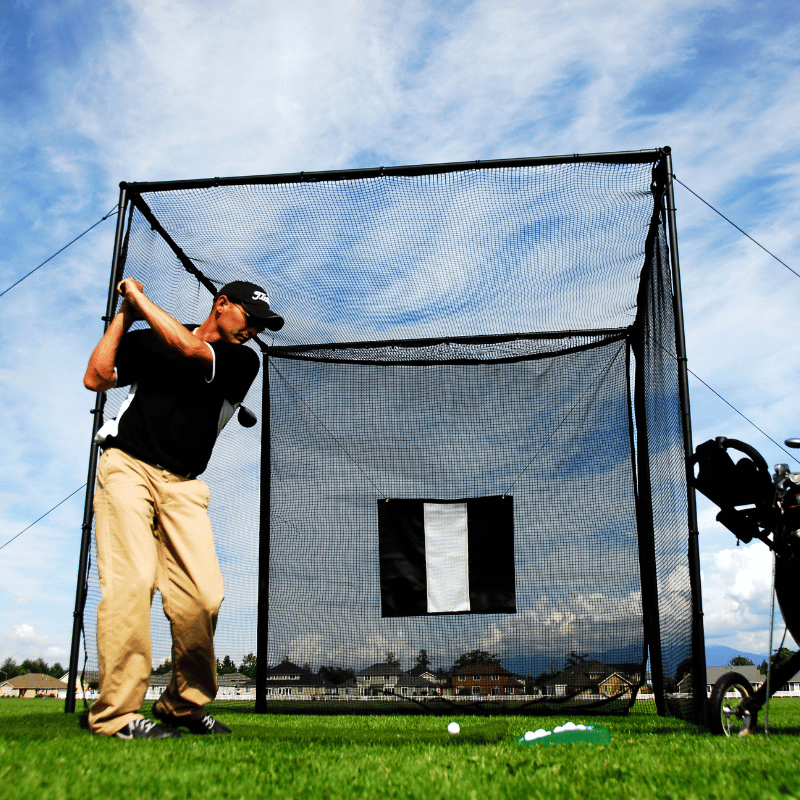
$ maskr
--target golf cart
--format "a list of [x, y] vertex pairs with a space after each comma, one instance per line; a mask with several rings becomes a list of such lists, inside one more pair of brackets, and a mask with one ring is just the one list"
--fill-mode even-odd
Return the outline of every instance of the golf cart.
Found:
[[[744, 543], [759, 539], [775, 553], [775, 592], [787, 629], [795, 640], [800, 640], [800, 472], [790, 473], [788, 465], [778, 464], [771, 475], [764, 459], [756, 449], [738, 440], [719, 437], [698, 446], [691, 461], [694, 487], [721, 509], [715, 518]], [[800, 650], [781, 666], [773, 671], [768, 680], [756, 692], [745, 677], [734, 671], [722, 675], [714, 684], [709, 701], [709, 724], [712, 732], [723, 735], [747, 735], [755, 730], [757, 714], [769, 697], [800, 669]], [[787, 439], [786, 446], [800, 449], [800, 439]], [[728, 451], [735, 451], [744, 456], [735, 462]]]

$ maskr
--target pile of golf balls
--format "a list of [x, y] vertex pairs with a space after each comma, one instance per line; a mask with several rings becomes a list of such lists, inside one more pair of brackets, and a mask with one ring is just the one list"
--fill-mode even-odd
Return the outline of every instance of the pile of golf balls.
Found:
[[451, 722], [447, 728], [448, 733], [452, 735], [456, 735], [460, 733], [460, 725], [455, 722]]
[[577, 725], [570, 721], [568, 721], [562, 726], [557, 726], [553, 729], [553, 733], [558, 733], [572, 731], [583, 731], [588, 729], [586, 725], [580, 724]]
[[557, 734], [565, 732], [590, 730], [591, 729], [582, 724], [576, 724], [568, 720], [564, 725], [555, 727], [552, 732], [544, 729], [539, 729], [536, 731], [527, 731], [523, 737], [525, 741], [531, 741], [549, 736], [553, 734]]
[[551, 735], [551, 732], [543, 729], [539, 729], [536, 731], [527, 731], [524, 735], [524, 741], [531, 741]]

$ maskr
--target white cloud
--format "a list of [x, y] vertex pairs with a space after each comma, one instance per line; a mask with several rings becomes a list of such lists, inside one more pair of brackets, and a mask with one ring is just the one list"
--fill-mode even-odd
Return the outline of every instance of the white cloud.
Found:
[[[757, 542], [736, 548], [723, 549], [705, 558], [702, 576], [705, 632], [707, 641], [757, 653], [767, 653], [769, 645], [769, 636], [773, 558], [770, 550], [763, 543]], [[775, 637], [773, 647], [778, 646], [784, 630], [779, 608], [775, 603]], [[795, 647], [791, 636], [787, 636], [787, 646]]]
[[14, 625], [13, 637], [25, 641], [35, 640], [38, 641], [42, 637], [37, 636], [32, 626], [25, 623], [22, 624]]

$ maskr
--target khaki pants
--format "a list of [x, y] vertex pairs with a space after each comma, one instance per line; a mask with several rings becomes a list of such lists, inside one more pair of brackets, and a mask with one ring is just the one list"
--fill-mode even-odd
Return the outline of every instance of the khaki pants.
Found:
[[151, 666], [150, 608], [155, 588], [161, 592], [164, 610], [172, 626], [172, 680], [158, 702], [160, 710], [181, 717], [202, 718], [205, 705], [216, 697], [217, 685], [213, 637], [224, 588], [207, 511], [209, 496], [207, 486], [200, 480], [187, 479], [148, 464], [112, 447], [100, 457], [95, 498], [97, 557], [102, 595], [97, 614], [97, 636], [100, 676], [100, 697], [90, 708], [89, 721], [93, 733], [110, 736], [141, 715], [140, 710], [149, 682]]

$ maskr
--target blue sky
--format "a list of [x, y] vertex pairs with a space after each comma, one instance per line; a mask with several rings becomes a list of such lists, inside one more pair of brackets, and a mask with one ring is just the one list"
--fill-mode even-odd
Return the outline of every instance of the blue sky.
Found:
[[[800, 9], [788, 2], [707, 2], [480, 0], [461, 2], [370, 0], [271, 2], [257, 0], [22, 1], [8, 0], [0, 12], [0, 292], [114, 207], [120, 181], [146, 181], [650, 148], [671, 145], [676, 176], [800, 272], [799, 67]], [[0, 476], [0, 543], [6, 541], [85, 482], [93, 398], [81, 385], [86, 360], [102, 329], [114, 224], [110, 219], [0, 299], [0, 404], [5, 430]], [[796, 334], [800, 281], [678, 185], [676, 192], [689, 367], [775, 439], [800, 434], [800, 414], [796, 397], [800, 342]], [[0, 659], [34, 657], [67, 662], [83, 504], [81, 492], [0, 552]], [[714, 522], [710, 506], [700, 503], [706, 639], [750, 652], [767, 651], [770, 557], [763, 545], [741, 546]], [[691, 391], [695, 443], [720, 435], [742, 438], [759, 448], [770, 463], [789, 459], [694, 379]]]

